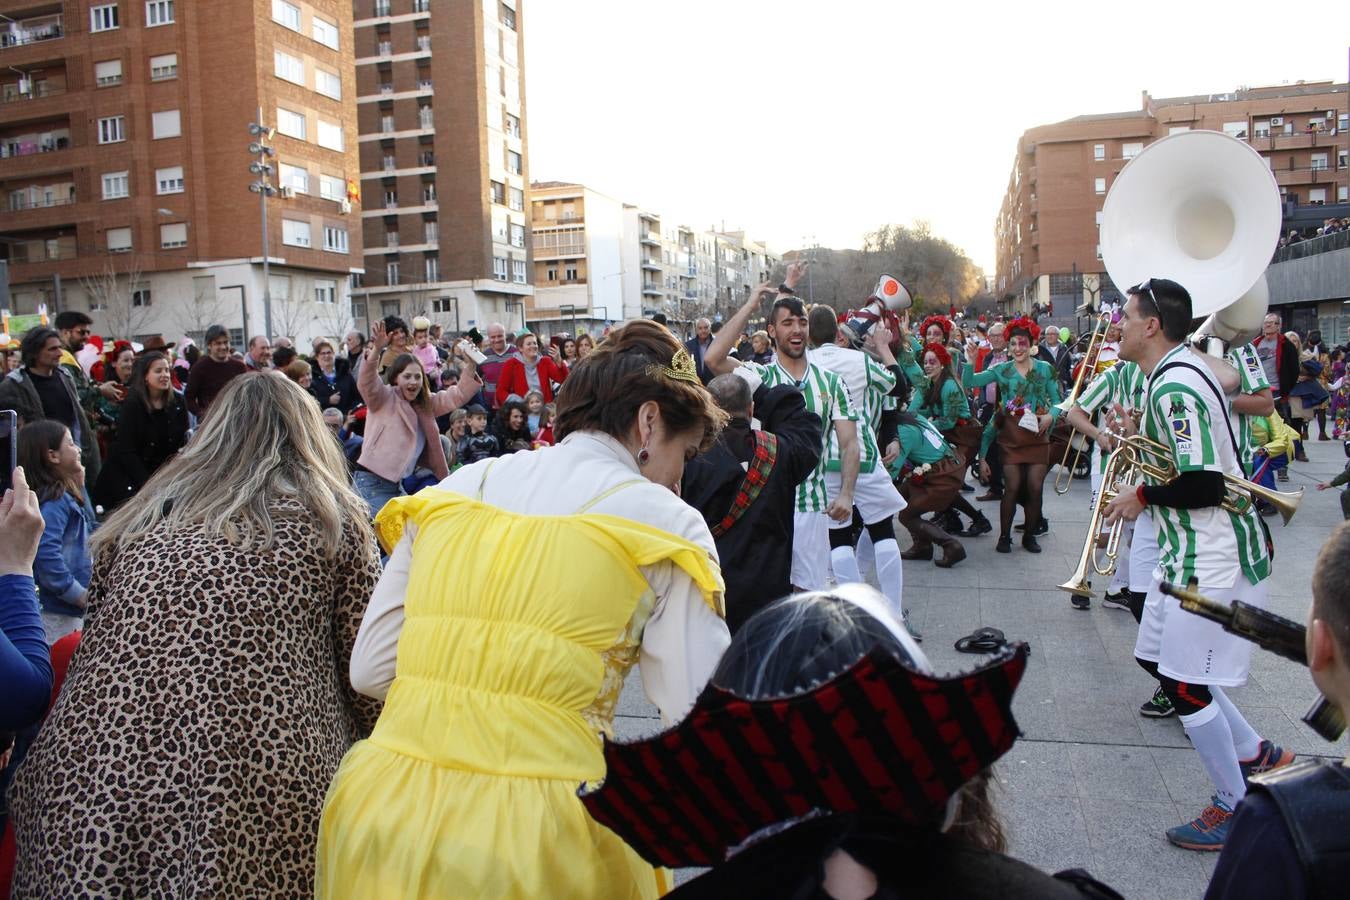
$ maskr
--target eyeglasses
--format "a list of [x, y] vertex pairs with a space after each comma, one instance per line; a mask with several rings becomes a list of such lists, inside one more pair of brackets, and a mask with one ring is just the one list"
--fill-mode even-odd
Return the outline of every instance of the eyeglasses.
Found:
[[1150, 278], [1131, 288], [1127, 293], [1134, 294], [1147, 294], [1151, 302], [1156, 306], [1157, 300], [1152, 288], [1152, 279]]

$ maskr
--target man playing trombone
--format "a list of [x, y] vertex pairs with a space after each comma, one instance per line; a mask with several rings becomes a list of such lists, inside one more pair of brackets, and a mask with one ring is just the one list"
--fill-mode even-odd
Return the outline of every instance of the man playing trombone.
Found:
[[1136, 519], [1146, 509], [1152, 513], [1160, 558], [1145, 603], [1134, 654], [1140, 665], [1156, 677], [1175, 708], [1216, 790], [1211, 803], [1195, 820], [1167, 830], [1167, 839], [1186, 849], [1216, 851], [1222, 849], [1236, 805], [1246, 793], [1246, 777], [1291, 763], [1294, 755], [1261, 738], [1222, 691], [1246, 683], [1252, 646], [1214, 623], [1184, 613], [1175, 599], [1163, 595], [1159, 586], [1164, 579], [1178, 585], [1198, 581], [1199, 590], [1223, 602], [1239, 600], [1264, 608], [1271, 564], [1263, 525], [1252, 503], [1231, 499], [1228, 482], [1244, 477], [1226, 395], [1206, 363], [1184, 343], [1192, 317], [1192, 300], [1185, 288], [1167, 279], [1152, 279], [1130, 289], [1121, 324], [1120, 357], [1136, 363], [1148, 378], [1139, 426], [1117, 408], [1122, 437], [1119, 452], [1134, 452], [1142, 478], [1138, 484], [1119, 484], [1105, 510], [1107, 522]]

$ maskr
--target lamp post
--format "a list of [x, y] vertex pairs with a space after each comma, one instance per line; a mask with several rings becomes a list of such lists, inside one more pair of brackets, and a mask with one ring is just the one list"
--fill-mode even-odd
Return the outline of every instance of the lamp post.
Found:
[[262, 107], [257, 108], [257, 121], [249, 124], [249, 135], [255, 139], [248, 145], [249, 152], [257, 158], [250, 163], [249, 171], [258, 178], [249, 185], [249, 190], [259, 194], [261, 215], [264, 318], [264, 329], [267, 342], [271, 343], [273, 339], [270, 288], [269, 241], [267, 211], [267, 199], [276, 193], [276, 188], [269, 182], [274, 169], [269, 161], [276, 153], [268, 143], [275, 134], [275, 129], [262, 122]]

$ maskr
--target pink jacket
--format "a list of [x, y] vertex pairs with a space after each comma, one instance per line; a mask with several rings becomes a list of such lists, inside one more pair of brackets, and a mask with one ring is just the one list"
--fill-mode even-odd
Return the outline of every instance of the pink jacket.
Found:
[[418, 463], [434, 472], [439, 480], [448, 476], [448, 468], [441, 447], [435, 419], [467, 403], [479, 390], [482, 381], [476, 376], [462, 377], [456, 386], [431, 394], [427, 407], [415, 407], [400, 396], [396, 388], [381, 381], [375, 363], [360, 366], [357, 387], [368, 408], [359, 465], [387, 481], [399, 481], [408, 470], [416, 444], [416, 431], [419, 427], [425, 437], [425, 447]]

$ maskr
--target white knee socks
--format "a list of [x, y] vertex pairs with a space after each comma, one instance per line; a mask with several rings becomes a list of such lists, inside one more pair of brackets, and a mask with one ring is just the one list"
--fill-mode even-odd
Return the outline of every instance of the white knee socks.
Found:
[[1232, 734], [1238, 760], [1249, 760], [1255, 758], [1260, 752], [1260, 737], [1237, 709], [1221, 688], [1212, 686], [1210, 689], [1215, 701], [1228, 723]]
[[862, 581], [853, 548], [849, 544], [831, 549], [830, 558], [836, 584], [842, 584]]
[[1238, 764], [1238, 756], [1234, 747], [1233, 734], [1227, 719], [1217, 702], [1211, 702], [1198, 712], [1179, 717], [1215, 787], [1217, 796], [1231, 809], [1235, 809], [1237, 804], [1245, 795], [1245, 786]]
[[875, 543], [874, 549], [877, 578], [880, 589], [890, 603], [897, 617], [901, 616], [903, 609], [902, 602], [903, 580], [902, 562], [897, 542], [893, 537]]
[[875, 558], [874, 550], [870, 534], [864, 529], [860, 535], [856, 549], [857, 568], [860, 574], [860, 580], [866, 580], [870, 572], [874, 574]]

